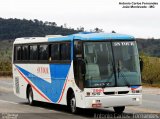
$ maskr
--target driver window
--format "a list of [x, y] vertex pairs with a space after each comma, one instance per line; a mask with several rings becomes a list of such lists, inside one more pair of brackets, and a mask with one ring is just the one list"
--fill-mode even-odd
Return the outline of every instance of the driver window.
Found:
[[96, 63], [97, 61], [97, 56], [95, 48], [95, 45], [93, 44], [85, 44], [84, 47], [84, 51], [85, 49], [84, 53], [84, 57], [86, 61], [86, 63]]

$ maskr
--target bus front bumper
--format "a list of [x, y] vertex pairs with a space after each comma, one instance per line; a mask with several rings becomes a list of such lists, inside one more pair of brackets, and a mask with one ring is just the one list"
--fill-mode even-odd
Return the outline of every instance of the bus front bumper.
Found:
[[107, 96], [91, 97], [85, 97], [85, 108], [104, 108], [109, 107], [124, 106], [134, 106], [142, 104], [142, 96], [141, 94], [137, 95], [139, 94], [135, 95], [117, 95]]

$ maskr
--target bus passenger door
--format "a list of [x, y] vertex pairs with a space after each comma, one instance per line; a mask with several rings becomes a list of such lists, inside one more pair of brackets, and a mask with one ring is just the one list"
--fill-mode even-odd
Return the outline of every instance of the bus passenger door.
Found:
[[84, 89], [84, 72], [85, 70], [84, 65], [85, 67], [83, 60], [82, 46], [82, 42], [80, 41], [74, 41], [74, 73], [75, 81], [78, 87], [82, 90]]

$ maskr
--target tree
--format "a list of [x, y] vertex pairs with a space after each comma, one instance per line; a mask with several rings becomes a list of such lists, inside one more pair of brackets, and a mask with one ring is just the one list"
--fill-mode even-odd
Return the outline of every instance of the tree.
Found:
[[116, 33], [113, 29], [112, 33]]
[[159, 69], [160, 65], [160, 59], [146, 56], [142, 56], [143, 62], [144, 62], [144, 66], [142, 74], [142, 79], [143, 81], [148, 83], [152, 85], [153, 83], [159, 80], [160, 80], [160, 75], [159, 77], [160, 71], [160, 67]]
[[94, 32], [103, 32], [103, 29], [97, 28], [97, 26], [94, 30]]

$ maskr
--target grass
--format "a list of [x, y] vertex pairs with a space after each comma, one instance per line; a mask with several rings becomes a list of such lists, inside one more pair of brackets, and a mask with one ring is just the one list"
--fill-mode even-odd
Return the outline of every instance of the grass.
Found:
[[13, 40], [0, 40], [0, 62], [7, 61], [11, 61], [12, 54]]
[[11, 66], [12, 68], [11, 64], [12, 54], [13, 40], [0, 40], [0, 76], [12, 76], [12, 69]]
[[0, 40], [0, 51], [12, 50], [13, 42], [13, 40]]

